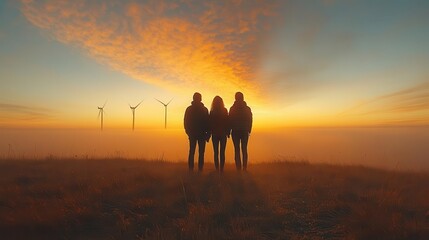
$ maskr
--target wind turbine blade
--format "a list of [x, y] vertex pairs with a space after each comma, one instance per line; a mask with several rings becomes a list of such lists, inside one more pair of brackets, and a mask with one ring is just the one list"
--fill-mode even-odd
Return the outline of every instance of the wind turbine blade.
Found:
[[175, 98], [172, 98], [166, 105], [170, 104], [170, 102]]
[[136, 109], [143, 101], [142, 99], [142, 101], [138, 103], [135, 107]]
[[165, 106], [166, 104], [163, 102], [155, 98], [155, 100], [156, 100]]
[[101, 108], [98, 113], [98, 115], [97, 119], [99, 119], [101, 114]]
[[106, 103], [104, 103], [102, 108], [104, 108], [107, 103], [107, 99], [105, 102]]
[[132, 107], [128, 102], [129, 107], [132, 109]]

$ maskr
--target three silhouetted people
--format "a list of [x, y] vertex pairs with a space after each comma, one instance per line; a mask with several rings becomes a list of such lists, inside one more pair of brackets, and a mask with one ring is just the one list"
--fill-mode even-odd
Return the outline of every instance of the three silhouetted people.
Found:
[[186, 133], [189, 139], [189, 146], [188, 165], [190, 170], [193, 170], [194, 166], [194, 157], [197, 143], [198, 145], [198, 167], [199, 171], [202, 171], [204, 164], [204, 159], [205, 145], [209, 138], [209, 117], [208, 110], [201, 101], [202, 101], [202, 97], [200, 93], [196, 92], [193, 96], [193, 100], [190, 106], [186, 109], [184, 119], [184, 125]]
[[228, 112], [221, 97], [217, 96], [213, 99], [210, 114], [202, 102], [202, 97], [200, 93], [196, 92], [193, 96], [192, 104], [186, 109], [184, 119], [184, 127], [189, 139], [189, 145], [188, 166], [191, 171], [194, 167], [194, 157], [197, 143], [199, 148], [198, 163], [198, 167], [199, 171], [203, 171], [205, 146], [211, 135], [214, 152], [214, 162], [216, 170], [223, 171], [225, 162], [225, 154], [227, 139], [231, 133], [234, 146], [234, 156], [237, 170], [247, 169], [248, 156], [247, 149], [248, 141], [252, 128], [252, 123], [253, 119], [251, 109], [247, 105], [241, 92], [235, 93], [235, 101], [228, 114]]
[[[252, 124], [253, 118], [252, 113], [250, 108], [244, 100], [243, 93], [237, 92], [235, 95], [235, 101], [229, 112], [229, 118], [230, 126], [232, 131], [231, 133], [234, 146], [235, 157], [235, 161], [237, 170], [241, 170], [243, 168], [245, 171], [247, 168], [248, 154], [247, 149], [248, 141], [252, 128]], [[241, 160], [240, 149], [242, 153], [242, 162]]]
[[[210, 131], [212, 139], [214, 154], [214, 162], [216, 170], [223, 171], [225, 162], [225, 154], [227, 138], [230, 136], [230, 129], [229, 125], [228, 112], [224, 105], [223, 99], [217, 95], [213, 100], [209, 116], [209, 121]], [[220, 156], [220, 163], [219, 160], [219, 154]]]

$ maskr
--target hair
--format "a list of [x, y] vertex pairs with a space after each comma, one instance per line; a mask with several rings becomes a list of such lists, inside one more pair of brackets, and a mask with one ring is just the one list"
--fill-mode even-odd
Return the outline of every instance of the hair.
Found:
[[244, 96], [242, 92], [236, 92], [235, 96], [235, 100], [238, 101], [244, 101]]
[[201, 102], [202, 101], [202, 97], [200, 93], [199, 92], [195, 92], [193, 96], [193, 100], [196, 102]]
[[220, 111], [220, 110], [225, 108], [225, 106], [223, 100], [220, 96], [215, 96], [212, 102], [211, 109], [210, 111], [212, 112], [215, 111]]

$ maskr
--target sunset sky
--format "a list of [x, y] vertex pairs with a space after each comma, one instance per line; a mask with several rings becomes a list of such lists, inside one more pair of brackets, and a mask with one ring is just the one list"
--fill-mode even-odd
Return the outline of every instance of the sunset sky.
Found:
[[132, 115], [128, 106], [143, 102], [136, 112], [136, 128], [163, 128], [163, 108], [154, 98], [166, 101], [174, 98], [169, 108], [169, 128], [182, 128], [183, 111], [190, 103], [193, 92], [202, 92], [204, 104], [209, 107], [215, 94], [223, 97], [228, 108], [233, 102], [234, 91], [242, 91], [255, 116], [255, 128], [294, 126], [334, 126], [429, 125], [429, 2], [414, 0], [359, 1], [355, 0], [269, 1], [250, 0], [212, 1], [187, 0], [109, 1], [6, 0], [0, 2], [0, 127], [15, 127], [95, 128], [99, 126], [97, 107], [106, 102], [105, 128], [130, 128]]

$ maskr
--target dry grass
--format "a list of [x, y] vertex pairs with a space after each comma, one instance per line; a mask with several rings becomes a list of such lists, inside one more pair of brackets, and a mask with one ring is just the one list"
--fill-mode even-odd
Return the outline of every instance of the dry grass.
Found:
[[393, 172], [353, 166], [340, 166], [297, 163], [271, 163], [251, 165], [248, 172], [236, 172], [231, 165], [226, 165], [226, 173], [220, 174], [211, 171], [213, 165], [208, 165], [202, 174], [188, 172], [184, 163], [175, 163], [125, 160], [59, 160], [52, 159], [43, 161], [0, 161], [0, 235], [2, 239], [295, 239], [429, 239], [429, 173]]

